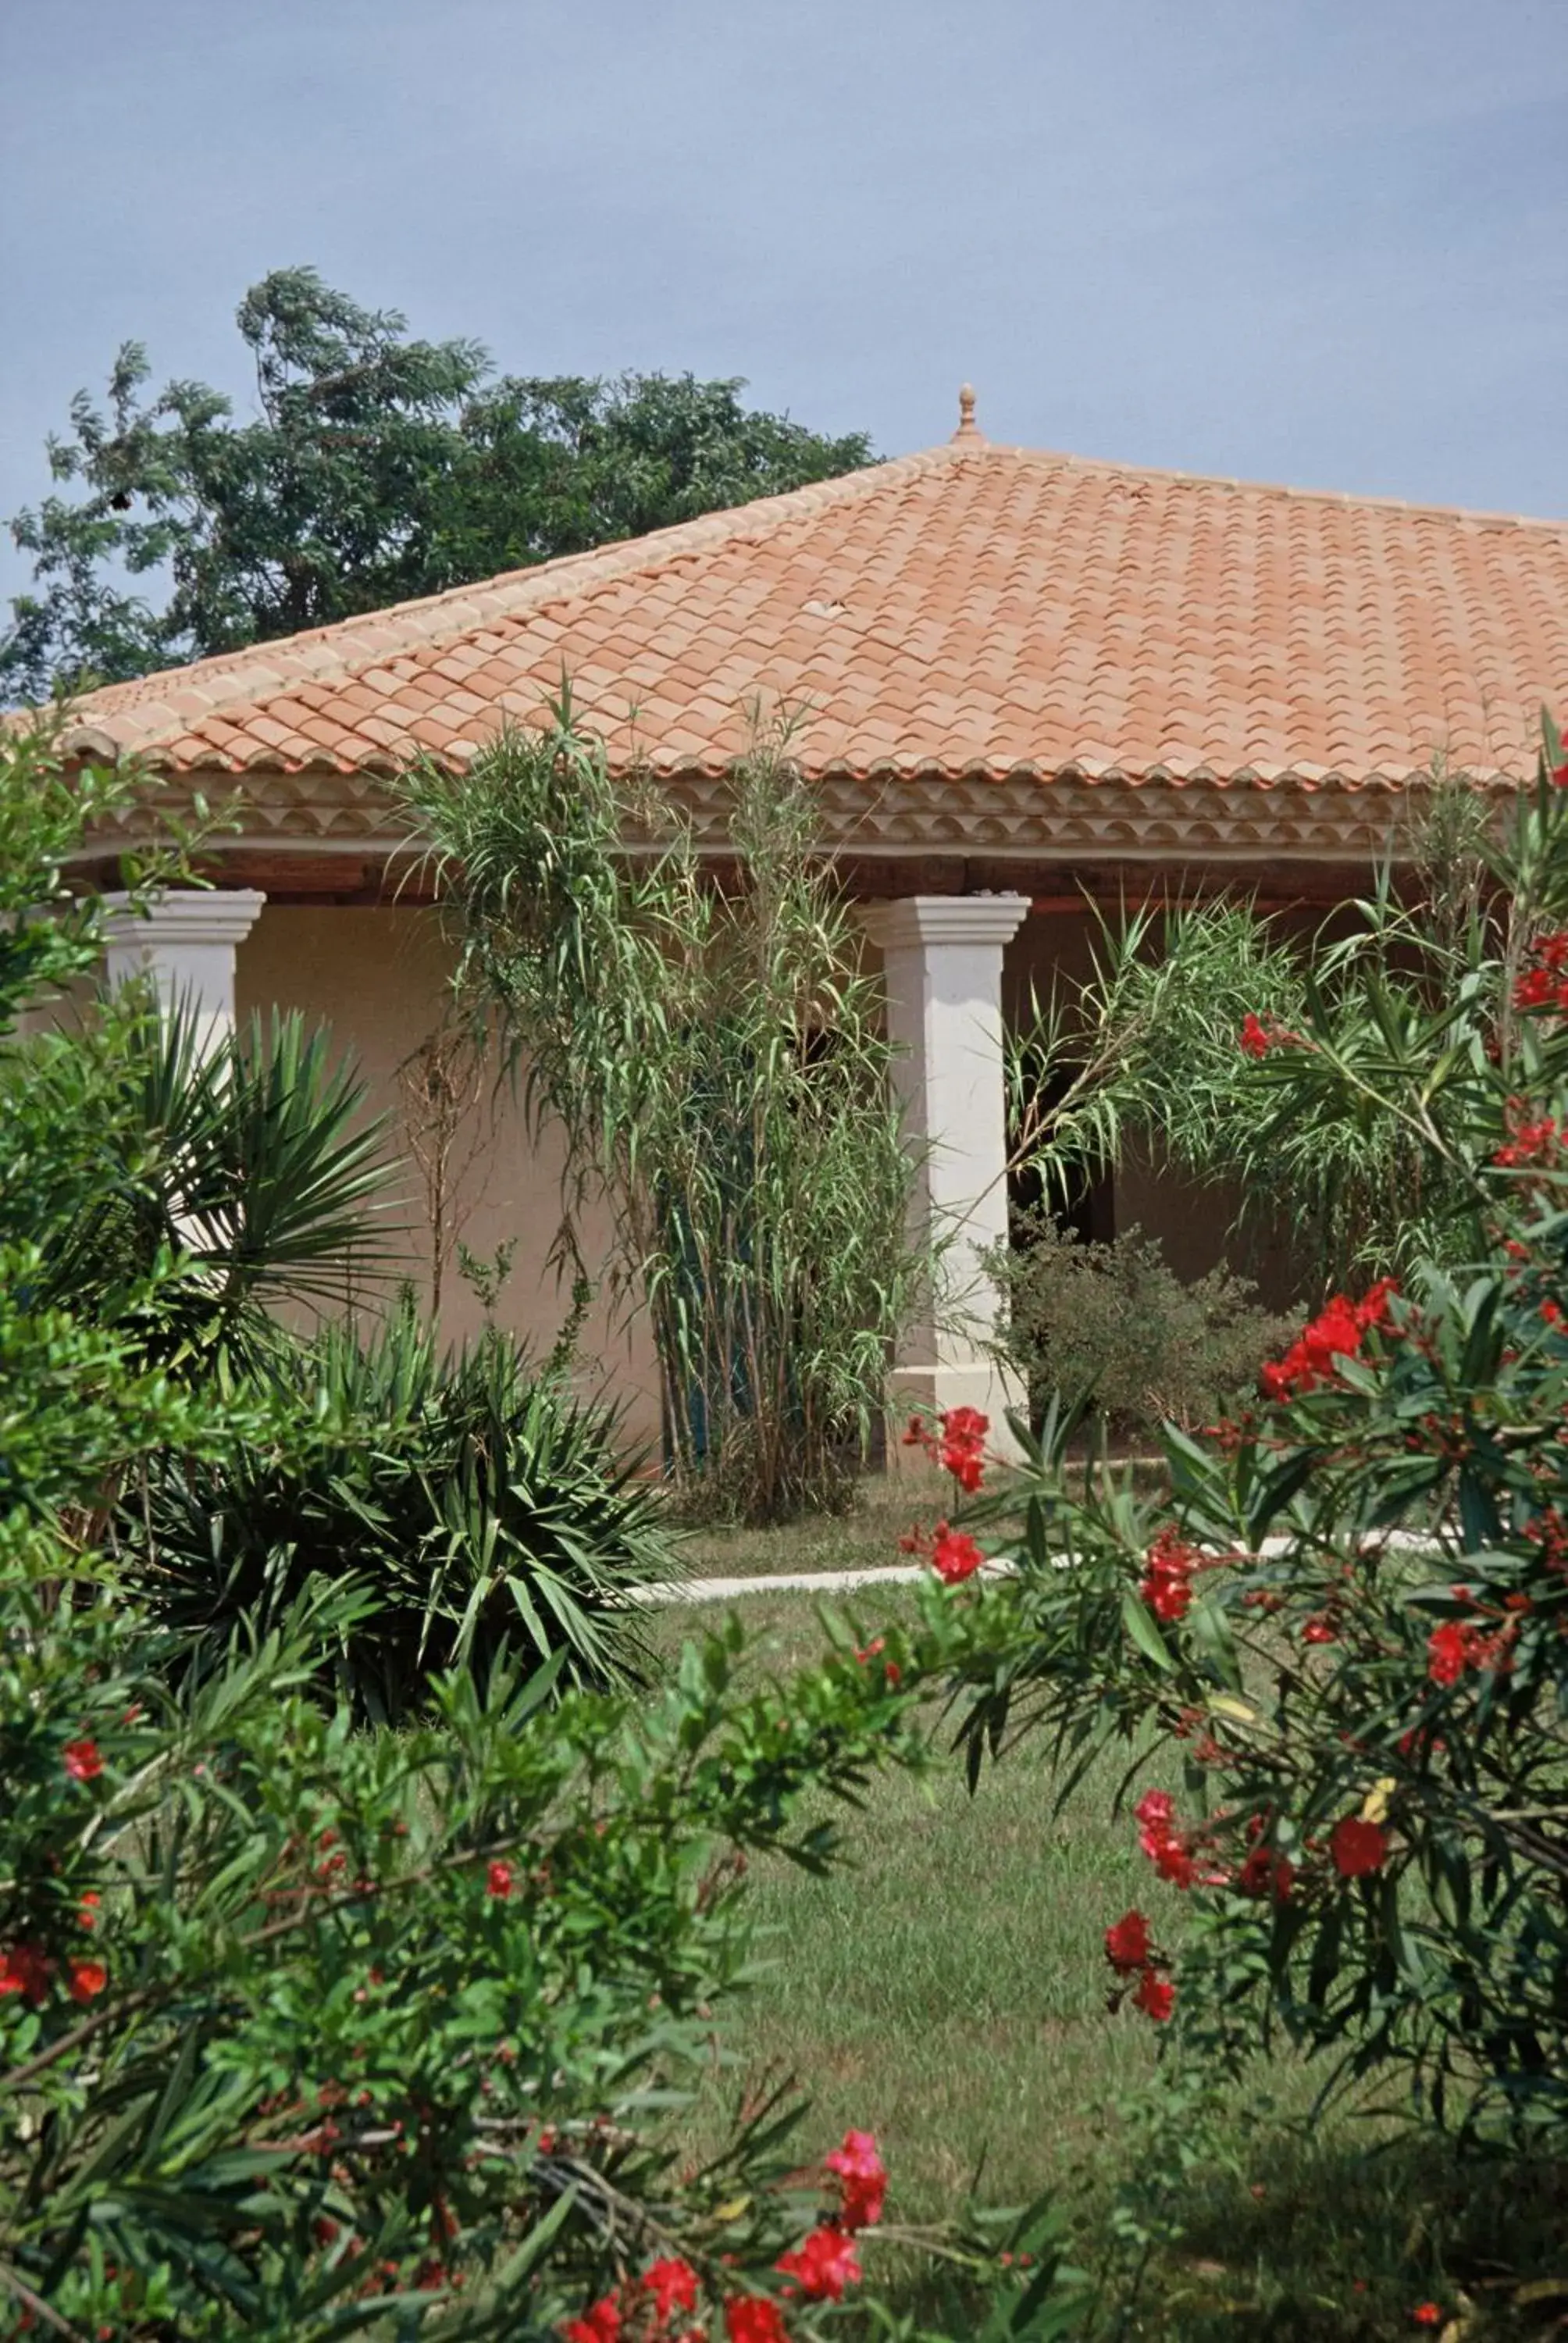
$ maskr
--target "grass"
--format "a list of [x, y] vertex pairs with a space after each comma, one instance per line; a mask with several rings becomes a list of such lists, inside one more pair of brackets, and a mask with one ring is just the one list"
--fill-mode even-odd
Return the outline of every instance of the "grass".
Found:
[[[988, 2204], [1022, 2204], [1051, 2189], [1067, 2206], [1081, 2264], [1101, 2255], [1112, 2204], [1140, 2168], [1139, 2132], [1119, 2103], [1150, 2095], [1158, 2059], [1156, 2030], [1130, 2009], [1108, 2013], [1102, 1929], [1139, 1902], [1169, 1936], [1179, 1925], [1180, 1899], [1151, 1883], [1129, 1817], [1112, 1817], [1113, 1774], [1091, 1776], [1058, 1818], [1047, 1752], [1026, 1741], [969, 1795], [957, 1762], [945, 1757], [928, 1780], [889, 1777], [847, 1822], [844, 1867], [823, 1882], [781, 1864], [756, 1865], [751, 1879], [766, 1977], [727, 2029], [737, 2068], [691, 2116], [692, 2146], [715, 2137], [734, 2092], [792, 2075], [810, 2095], [799, 2145], [809, 2162], [854, 2125], [877, 2131], [894, 2177], [889, 2216], [918, 2224], [947, 2216], [971, 2188]], [[1568, 2176], [1462, 2164], [1443, 2146], [1412, 2146], [1362, 2113], [1318, 2127], [1306, 2120], [1315, 2078], [1286, 2061], [1259, 2072], [1227, 2116], [1219, 2160], [1171, 2173], [1165, 2216], [1177, 2234], [1154, 2247], [1131, 2299], [1124, 2264], [1097, 2336], [1248, 2343], [1371, 2343], [1414, 2334], [1413, 2307], [1432, 2300], [1450, 2315], [1447, 2343], [1568, 2332]], [[908, 1503], [887, 1498], [848, 1523], [704, 1538], [702, 1568], [741, 1575], [887, 1558], [889, 1525], [909, 1520]], [[822, 1649], [813, 1599], [773, 1593], [744, 1601], [759, 1669], [786, 1675]], [[894, 2295], [956, 2337], [969, 2332], [976, 2307], [895, 2258], [881, 2267]], [[908, 1604], [905, 1589], [875, 1587], [848, 1596], [840, 1606], [870, 1631]], [[671, 1609], [648, 1623], [657, 1650], [669, 1662], [703, 1617]], [[1564, 2281], [1524, 2308], [1512, 2302], [1516, 2280]]]

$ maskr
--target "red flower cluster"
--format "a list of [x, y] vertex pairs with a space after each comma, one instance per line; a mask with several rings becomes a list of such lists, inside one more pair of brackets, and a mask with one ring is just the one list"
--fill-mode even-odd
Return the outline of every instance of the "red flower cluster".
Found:
[[1510, 1647], [1516, 1631], [1513, 1622], [1490, 1634], [1473, 1623], [1453, 1621], [1442, 1624], [1433, 1630], [1428, 1640], [1428, 1676], [1432, 1683], [1443, 1687], [1453, 1685], [1468, 1669], [1506, 1669], [1510, 1663]]
[[1272, 1048], [1301, 1046], [1301, 1037], [1293, 1031], [1277, 1026], [1266, 1025], [1252, 1012], [1248, 1012], [1241, 1027], [1238, 1045], [1243, 1053], [1255, 1060], [1261, 1060]]
[[103, 1771], [103, 1759], [95, 1743], [84, 1737], [66, 1744], [63, 1755], [65, 1771], [72, 1780], [85, 1783], [97, 1777]]
[[[866, 1666], [882, 1656], [885, 1651], [885, 1639], [878, 1635], [866, 1646], [857, 1648], [854, 1654], [857, 1663]], [[897, 1663], [884, 1658], [882, 1665], [883, 1679], [889, 1689], [897, 1689], [901, 1680], [901, 1670]]]
[[823, 2222], [809, 2235], [799, 2248], [779, 2257], [775, 2266], [779, 2272], [798, 2282], [802, 2292], [810, 2298], [841, 2300], [846, 2285], [858, 2283], [862, 2276], [854, 2237], [832, 2222]]
[[1391, 1302], [1399, 1291], [1396, 1281], [1387, 1278], [1378, 1281], [1358, 1303], [1337, 1294], [1299, 1336], [1282, 1361], [1264, 1363], [1260, 1373], [1264, 1394], [1273, 1400], [1285, 1400], [1313, 1389], [1336, 1375], [1338, 1359], [1358, 1353], [1366, 1332], [1388, 1325]]
[[1159, 2024], [1168, 2020], [1174, 2007], [1174, 1986], [1160, 1974], [1160, 1956], [1152, 1952], [1148, 1920], [1135, 1908], [1105, 1931], [1105, 1954], [1114, 1972], [1126, 1977], [1137, 1974], [1139, 1981], [1132, 1996], [1134, 2005]]
[[984, 1443], [990, 1431], [990, 1419], [973, 1407], [962, 1406], [941, 1413], [940, 1435], [929, 1431], [920, 1416], [913, 1417], [903, 1437], [904, 1444], [921, 1446], [930, 1457], [952, 1475], [964, 1493], [975, 1493], [982, 1484]]
[[[606, 2295], [579, 2317], [567, 2322], [561, 2330], [565, 2343], [618, 2343], [629, 2317], [638, 2336], [648, 2338], [648, 2343], [669, 2334], [676, 2313], [696, 2310], [699, 2283], [696, 2270], [679, 2257], [657, 2260], [618, 2295]], [[701, 2343], [700, 2329], [684, 2328], [678, 2343]]]
[[1145, 1574], [1139, 1589], [1143, 1601], [1161, 1621], [1170, 1623], [1180, 1621], [1191, 1607], [1192, 1574], [1203, 1564], [1200, 1552], [1182, 1542], [1173, 1525], [1166, 1525], [1147, 1552]]
[[1549, 1116], [1533, 1122], [1523, 1119], [1522, 1102], [1511, 1100], [1509, 1107], [1510, 1140], [1493, 1154], [1493, 1162], [1500, 1168], [1541, 1169], [1553, 1165], [1558, 1158], [1563, 1134], [1556, 1121]]
[[1380, 1825], [1357, 1816], [1345, 1816], [1335, 1825], [1330, 1839], [1330, 1855], [1336, 1869], [1343, 1878], [1353, 1879], [1381, 1870], [1387, 1857], [1387, 1835]]
[[1288, 1858], [1268, 1845], [1263, 1837], [1268, 1825], [1264, 1815], [1253, 1815], [1247, 1825], [1251, 1849], [1236, 1873], [1234, 1885], [1238, 1892], [1256, 1898], [1271, 1894], [1277, 1902], [1289, 1901], [1295, 1875], [1294, 1867]]
[[825, 2158], [825, 2167], [839, 2182], [840, 2198], [838, 2225], [849, 2232], [877, 2225], [881, 2219], [887, 2185], [887, 2170], [879, 2156], [874, 2134], [852, 2129], [846, 2133], [842, 2145]]
[[[799, 2247], [779, 2257], [775, 2268], [793, 2283], [784, 2290], [815, 2299], [839, 2301], [861, 2275], [855, 2233], [880, 2221], [888, 2177], [872, 2133], [852, 2129], [824, 2164], [839, 2186], [838, 2212], [819, 2221]], [[686, 2260], [673, 2256], [652, 2263], [639, 2277], [601, 2298], [561, 2328], [565, 2343], [703, 2343], [703, 2328], [674, 2323], [696, 2312], [701, 2286], [696, 2270]], [[723, 2303], [725, 2332], [729, 2343], [790, 2343], [779, 2304], [768, 2296], [733, 2296]]]
[[777, 2304], [767, 2297], [736, 2297], [725, 2303], [726, 2333], [729, 2343], [789, 2343], [788, 2333]]
[[1558, 930], [1535, 938], [1531, 948], [1531, 963], [1516, 981], [1513, 997], [1514, 1006], [1522, 1011], [1568, 1011], [1568, 930]]
[[511, 1868], [505, 1861], [496, 1860], [488, 1865], [487, 1875], [487, 1895], [490, 1897], [503, 1900], [510, 1896], [514, 1879]]
[[[56, 1963], [40, 1946], [24, 1941], [0, 1953], [0, 1997], [20, 1993], [35, 2008], [47, 2000]], [[73, 2000], [84, 2004], [96, 1998], [106, 1988], [109, 1973], [100, 1961], [72, 1959], [65, 1964], [65, 1986]]]
[[945, 1521], [937, 1524], [930, 1557], [932, 1566], [946, 1584], [950, 1585], [963, 1583], [981, 1567], [984, 1557], [975, 1540], [967, 1534], [951, 1530]]
[[1140, 1844], [1145, 1855], [1154, 1863], [1160, 1876], [1181, 1889], [1191, 1887], [1198, 1875], [1191, 1837], [1176, 1826], [1174, 1803], [1169, 1793], [1152, 1790], [1145, 1794], [1134, 1810], [1140, 1827]]
[[1121, 1974], [1131, 1974], [1144, 1966], [1150, 1960], [1151, 1948], [1149, 1922], [1135, 1907], [1105, 1931], [1105, 1955], [1113, 1969]]

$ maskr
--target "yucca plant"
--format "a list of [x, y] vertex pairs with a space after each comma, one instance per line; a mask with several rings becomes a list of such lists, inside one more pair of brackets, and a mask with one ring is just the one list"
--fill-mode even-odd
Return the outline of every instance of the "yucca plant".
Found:
[[182, 1006], [164, 1013], [137, 996], [101, 1003], [89, 1028], [40, 1035], [11, 1050], [0, 1070], [0, 1093], [25, 1086], [31, 1112], [75, 1133], [70, 1159], [49, 1169], [70, 1182], [70, 1212], [27, 1160], [17, 1164], [16, 1192], [0, 1198], [6, 1224], [18, 1235], [28, 1222], [47, 1232], [49, 1299], [104, 1315], [164, 1256], [179, 1264], [182, 1280], [162, 1296], [158, 1344], [161, 1351], [266, 1346], [265, 1308], [284, 1301], [337, 1305], [395, 1264], [395, 1200], [383, 1144], [385, 1121], [366, 1113], [363, 1088], [348, 1065], [334, 1061], [329, 1035], [292, 1013], [274, 1013], [204, 1051], [194, 1015]]
[[637, 1676], [641, 1649], [634, 1590], [679, 1574], [658, 1491], [619, 1438], [615, 1413], [535, 1373], [511, 1337], [492, 1329], [473, 1344], [447, 1354], [407, 1302], [363, 1338], [340, 1323], [277, 1353], [269, 1370], [276, 1434], [210, 1464], [166, 1459], [126, 1501], [119, 1530], [137, 1584], [158, 1621], [177, 1633], [186, 1664], [225, 1645], [236, 1629], [268, 1634], [314, 1579], [357, 1581], [373, 1606], [342, 1642], [329, 1670], [363, 1716], [398, 1719], [420, 1706], [438, 1673], [462, 1664], [486, 1678], [505, 1644], [543, 1660], [558, 1654], [565, 1680], [606, 1683]]

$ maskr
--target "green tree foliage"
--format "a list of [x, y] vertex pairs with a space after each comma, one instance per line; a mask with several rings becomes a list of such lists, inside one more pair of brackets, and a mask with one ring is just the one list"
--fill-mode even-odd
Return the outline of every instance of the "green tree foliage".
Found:
[[411, 339], [401, 315], [367, 310], [304, 267], [275, 271], [245, 295], [236, 321], [255, 367], [259, 414], [239, 421], [228, 399], [202, 383], [174, 379], [154, 394], [144, 347], [127, 343], [111, 368], [106, 407], [81, 392], [72, 404], [69, 435], [49, 442], [50, 469], [61, 488], [11, 523], [17, 545], [35, 560], [34, 586], [14, 603], [12, 630], [0, 643], [0, 698], [39, 701], [55, 689], [116, 680], [327, 623], [837, 475], [869, 460], [864, 434], [831, 438], [741, 402], [742, 382], [628, 374], [615, 379], [497, 377], [477, 342]]
[[425, 763], [407, 781], [407, 806], [431, 856], [460, 948], [458, 989], [478, 1015], [497, 1020], [531, 1111], [546, 1111], [566, 1133], [566, 1257], [577, 1261], [572, 1219], [588, 1198], [607, 1200], [617, 1237], [609, 1272], [618, 1299], [647, 1307], [655, 1331], [673, 1464], [690, 1501], [763, 1521], [846, 1501], [883, 1403], [887, 1356], [922, 1273], [907, 1231], [911, 1170], [890, 1090], [890, 1057], [874, 982], [863, 973], [849, 914], [812, 843], [812, 808], [779, 737], [761, 730], [737, 770], [730, 833], [736, 865], [720, 885], [685, 827], [642, 857], [622, 850], [639, 808], [609, 770], [601, 746], [577, 729], [568, 697], [548, 732], [511, 732], [481, 753], [460, 778]]

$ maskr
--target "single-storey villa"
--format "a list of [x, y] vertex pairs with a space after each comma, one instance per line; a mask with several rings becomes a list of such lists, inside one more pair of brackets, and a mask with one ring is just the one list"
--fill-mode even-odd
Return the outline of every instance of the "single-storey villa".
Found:
[[[215, 1021], [276, 1003], [329, 1021], [386, 1107], [398, 1109], [398, 1069], [441, 1021], [446, 959], [390, 811], [385, 778], [417, 750], [462, 764], [504, 720], [533, 720], [567, 670], [579, 708], [618, 760], [638, 759], [722, 850], [728, 778], [756, 697], [810, 711], [794, 743], [831, 849], [885, 967], [891, 1029], [906, 1045], [910, 1129], [929, 1148], [930, 1202], [987, 1243], [1004, 1223], [1001, 1018], [1022, 987], [1083, 962], [1093, 900], [1233, 882], [1310, 913], [1352, 890], [1396, 830], [1403, 798], [1440, 758], [1500, 785], [1530, 773], [1539, 707], [1568, 694], [1568, 525], [1151, 472], [987, 443], [967, 391], [950, 443], [748, 507], [89, 696], [75, 710], [81, 752], [145, 757], [172, 793], [244, 791], [244, 828], [216, 852], [217, 892], [171, 897], [115, 954], [196, 994]], [[505, 1122], [477, 1161], [467, 1240], [479, 1254], [517, 1241], [500, 1316], [547, 1342], [565, 1307], [545, 1264], [558, 1223], [558, 1161]], [[1121, 1173], [1114, 1211], [1161, 1234], [1179, 1268], [1207, 1266], [1218, 1247], [1214, 1211], [1151, 1170]], [[923, 1331], [900, 1366], [906, 1390], [927, 1403], [996, 1405], [992, 1373], [971, 1336]], [[656, 1436], [658, 1383], [643, 1328], [588, 1330], [642, 1433]], [[460, 1332], [472, 1298], [448, 1285], [446, 1321]]]

